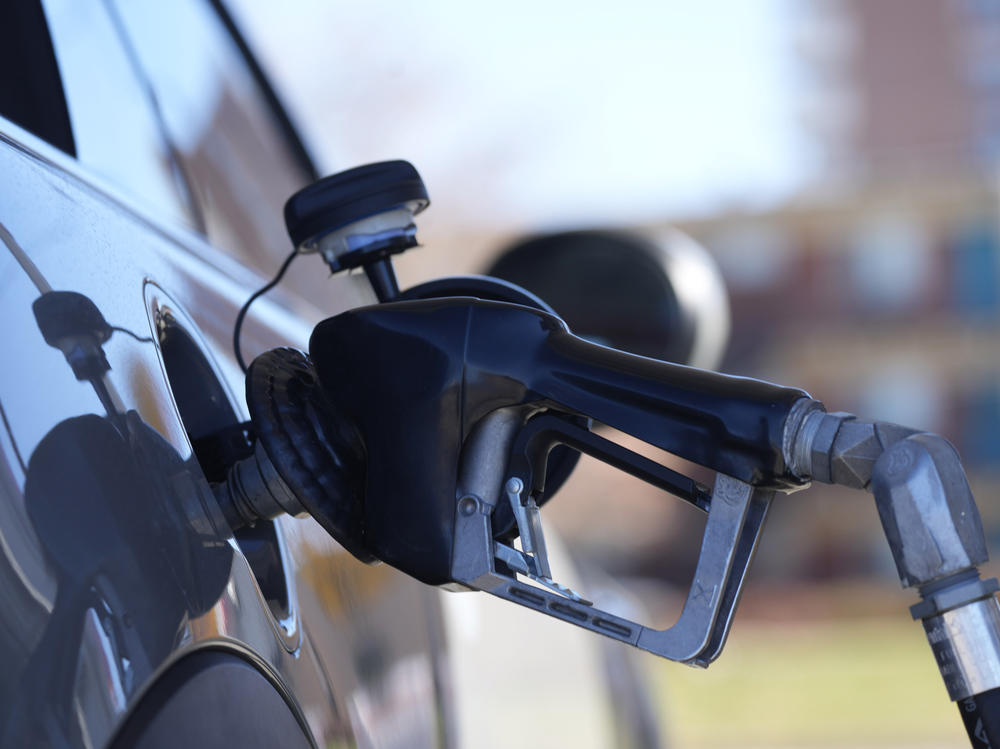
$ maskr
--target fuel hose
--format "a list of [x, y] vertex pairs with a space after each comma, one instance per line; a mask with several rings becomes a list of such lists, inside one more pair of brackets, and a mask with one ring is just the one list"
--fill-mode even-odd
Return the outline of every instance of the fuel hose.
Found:
[[958, 707], [972, 746], [976, 749], [993, 748], [1000, 748], [1000, 688], [995, 688], [966, 698], [957, 702]]

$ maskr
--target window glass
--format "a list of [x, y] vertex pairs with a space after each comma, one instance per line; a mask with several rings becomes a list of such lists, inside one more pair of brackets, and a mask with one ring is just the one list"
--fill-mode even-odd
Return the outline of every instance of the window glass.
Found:
[[273, 275], [281, 259], [292, 249], [281, 218], [284, 201], [308, 179], [296, 162], [271, 109], [241, 55], [213, 8], [202, 0], [109, 0], [119, 17], [142, 70], [154, 92], [159, 111], [184, 172], [195, 193], [208, 238], [216, 245], [267, 276]]
[[795, 247], [787, 231], [776, 225], [761, 223], [740, 223], [717, 231], [705, 240], [718, 261], [726, 281], [738, 292], [763, 291], [772, 289], [787, 280], [794, 270], [795, 259]]
[[994, 468], [1000, 464], [1000, 384], [995, 377], [977, 384], [967, 396], [964, 405], [964, 420], [962, 432], [962, 457], [969, 467]]
[[993, 320], [1000, 305], [1000, 240], [994, 220], [982, 219], [967, 222], [958, 229], [953, 248], [954, 303], [957, 310], [967, 318]]
[[123, 189], [144, 204], [155, 214], [190, 222], [190, 215], [171, 155], [148, 95], [144, 89], [107, 9], [100, 3], [75, 0], [45, 0], [44, 7], [64, 88], [78, 159], [91, 170]]
[[928, 431], [941, 432], [945, 424], [946, 407], [944, 383], [919, 359], [898, 359], [869, 370], [866, 374], [860, 390], [858, 412], [872, 418], [899, 424], [917, 424]]
[[0, 80], [0, 116], [5, 117], [71, 155], [76, 154], [60, 77], [42, 7], [38, 0], [21, 0], [20, 2], [0, 3], [0, 68], [7, 72]]
[[857, 300], [868, 313], [901, 313], [918, 307], [929, 290], [932, 281], [933, 249], [931, 237], [925, 227], [914, 217], [892, 214], [882, 214], [859, 225], [854, 232], [847, 256], [852, 289]]

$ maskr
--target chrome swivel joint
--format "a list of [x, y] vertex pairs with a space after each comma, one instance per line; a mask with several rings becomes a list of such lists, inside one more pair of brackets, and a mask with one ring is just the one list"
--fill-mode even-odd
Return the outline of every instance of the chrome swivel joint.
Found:
[[871, 491], [903, 586], [916, 588], [922, 600], [910, 609], [914, 618], [921, 620], [951, 699], [958, 702], [1000, 686], [1000, 605], [994, 595], [1000, 588], [996, 579], [981, 580], [977, 566], [989, 560], [980, 516], [956, 449], [942, 437], [883, 422], [862, 420], [845, 413], [826, 413], [818, 402], [805, 398], [795, 405], [786, 424], [784, 446], [786, 461], [796, 476]]

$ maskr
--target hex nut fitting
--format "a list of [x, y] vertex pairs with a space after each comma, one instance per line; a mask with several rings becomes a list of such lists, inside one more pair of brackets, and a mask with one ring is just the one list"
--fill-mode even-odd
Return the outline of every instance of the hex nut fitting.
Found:
[[890, 446], [876, 461], [872, 474], [871, 487], [883, 527], [903, 586], [924, 585], [967, 568], [984, 563], [988, 557], [980, 516], [956, 451], [946, 440], [938, 435], [924, 433], [912, 435]]

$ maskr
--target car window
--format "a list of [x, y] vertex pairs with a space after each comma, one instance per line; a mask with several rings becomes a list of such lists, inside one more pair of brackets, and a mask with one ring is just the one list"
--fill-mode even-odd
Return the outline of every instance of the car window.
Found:
[[7, 71], [0, 79], [0, 116], [5, 117], [71, 155], [75, 155], [75, 148], [59, 72], [43, 10], [38, 0], [0, 3], [0, 69]]
[[43, 5], [63, 86], [78, 159], [87, 168], [127, 192], [158, 216], [164, 216], [192, 224], [191, 204], [148, 95], [110, 14], [102, 3], [73, 0], [44, 0]]
[[267, 276], [273, 275], [279, 261], [292, 249], [281, 218], [284, 201], [310, 179], [287, 140], [274, 111], [214, 8], [202, 0], [107, 0], [119, 18], [141, 68], [155, 96], [158, 111], [200, 208], [207, 237], [217, 246]]

